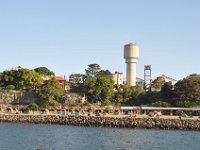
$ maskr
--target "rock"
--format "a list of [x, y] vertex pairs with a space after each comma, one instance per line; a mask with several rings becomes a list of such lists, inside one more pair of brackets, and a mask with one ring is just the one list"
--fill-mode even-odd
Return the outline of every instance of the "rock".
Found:
[[123, 118], [101, 117], [87, 116], [64, 115], [12, 115], [8, 114], [10, 115], [1, 114], [0, 117], [0, 122], [28, 123], [45, 124], [59, 124], [64, 125], [85, 126], [104, 127], [113, 128], [117, 128], [115, 127], [122, 128], [133, 128], [154, 129], [168, 129], [189, 130], [193, 130], [200, 131], [200, 120], [192, 120], [166, 119], [155, 119], [149, 118], [151, 119], [139, 118], [131, 118], [127, 117]]

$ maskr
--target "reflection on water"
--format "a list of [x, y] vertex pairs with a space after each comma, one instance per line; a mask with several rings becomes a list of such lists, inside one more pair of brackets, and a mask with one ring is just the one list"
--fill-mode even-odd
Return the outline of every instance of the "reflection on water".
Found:
[[174, 149], [179, 150], [198, 150], [200, 146], [200, 132], [188, 131], [176, 131], [154, 130], [117, 129], [103, 128], [81, 127], [66, 126], [56, 125], [43, 125], [21, 124], [15, 124], [1, 123], [0, 126], [0, 150], [34, 150], [38, 149], [47, 150], [96, 150], [162, 150], [160, 149], [170, 150]]

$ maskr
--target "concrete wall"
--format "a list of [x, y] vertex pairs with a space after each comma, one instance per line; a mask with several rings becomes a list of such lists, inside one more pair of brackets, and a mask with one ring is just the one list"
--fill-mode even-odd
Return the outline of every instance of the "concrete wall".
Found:
[[13, 105], [18, 105], [18, 104], [22, 105], [26, 105], [31, 103], [35, 103], [38, 99], [36, 94], [33, 92], [0, 92], [0, 104], [2, 108], [5, 107]]

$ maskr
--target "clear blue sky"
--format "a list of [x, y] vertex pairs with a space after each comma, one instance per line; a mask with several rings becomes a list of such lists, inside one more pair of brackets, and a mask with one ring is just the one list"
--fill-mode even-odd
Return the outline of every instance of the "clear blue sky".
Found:
[[19, 66], [31, 69], [42, 66], [46, 66], [58, 75], [69, 75], [73, 73], [83, 73], [89, 64], [96, 63], [100, 65], [102, 69], [108, 69], [113, 72], [118, 71], [125, 72], [126, 68], [123, 57], [123, 48], [124, 44], [137, 42], [140, 46], [140, 56], [137, 67], [137, 76], [143, 78], [143, 69], [144, 65], [151, 64], [153, 77], [163, 74], [176, 79], [180, 79], [192, 73], [200, 73], [200, 15], [200, 0], [83, 0], [27, 0], [0, 0], [0, 44], [1, 60], [0, 71]]

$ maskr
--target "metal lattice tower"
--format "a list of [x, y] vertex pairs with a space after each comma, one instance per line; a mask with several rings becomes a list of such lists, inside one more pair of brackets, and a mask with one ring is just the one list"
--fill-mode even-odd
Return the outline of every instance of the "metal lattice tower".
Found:
[[151, 65], [145, 65], [144, 68], [144, 90], [147, 91], [151, 91], [152, 82], [151, 75]]

